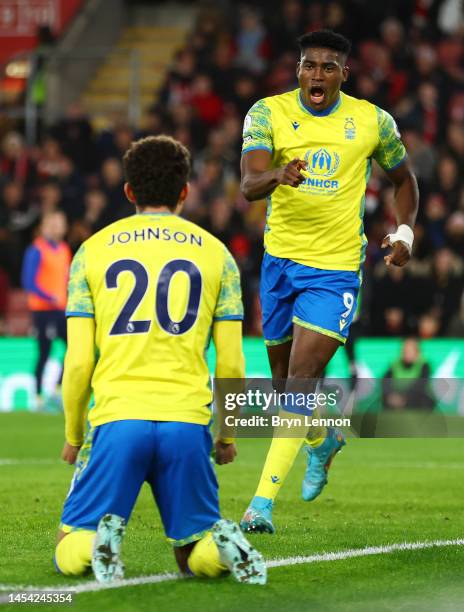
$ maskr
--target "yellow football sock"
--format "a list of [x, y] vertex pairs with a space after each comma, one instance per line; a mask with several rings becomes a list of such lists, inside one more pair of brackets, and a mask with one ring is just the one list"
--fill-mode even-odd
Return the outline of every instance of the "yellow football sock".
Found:
[[279, 492], [281, 486], [286, 478], [303, 443], [305, 438], [303, 433], [302, 437], [284, 438], [274, 436], [263, 469], [258, 487], [254, 496], [260, 496], [274, 500]]
[[92, 557], [93, 547], [96, 532], [88, 530], [78, 530], [69, 533], [58, 543], [55, 553], [55, 562], [58, 569], [62, 574], [77, 576], [84, 574], [90, 566]]
[[[323, 443], [327, 436], [327, 427], [319, 425], [309, 427], [307, 433], [305, 442], [313, 448], [317, 448]], [[320, 412], [316, 408], [312, 413], [312, 418], [320, 419]]]
[[219, 551], [213, 539], [211, 532], [208, 532], [202, 539], [197, 542], [188, 558], [188, 565], [191, 571], [195, 576], [202, 577], [218, 577], [227, 571], [227, 567], [221, 563], [220, 558]]

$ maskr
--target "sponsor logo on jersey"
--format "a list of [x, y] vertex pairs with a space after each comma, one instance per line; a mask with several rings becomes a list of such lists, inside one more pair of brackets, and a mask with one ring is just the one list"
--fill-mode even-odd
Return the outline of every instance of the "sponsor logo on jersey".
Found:
[[339, 167], [340, 163], [340, 157], [337, 152], [324, 148], [320, 148], [316, 150], [311, 149], [306, 152], [304, 158], [307, 163], [305, 171], [309, 176], [303, 182], [299, 187], [300, 191], [322, 195], [329, 195], [335, 193], [339, 187], [339, 181], [332, 178]]
[[298, 121], [294, 121], [293, 120], [292, 125], [295, 131], [300, 127], [300, 125]]
[[321, 148], [313, 152], [313, 149], [308, 150], [305, 156], [305, 160], [307, 161], [307, 172], [315, 176], [331, 177], [337, 170], [340, 163], [340, 156], [335, 152], [329, 152], [326, 148]]

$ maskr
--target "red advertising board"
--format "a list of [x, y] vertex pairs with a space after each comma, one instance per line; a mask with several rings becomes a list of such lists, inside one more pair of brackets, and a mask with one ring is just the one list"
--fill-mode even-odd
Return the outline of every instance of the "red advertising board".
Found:
[[48, 25], [54, 34], [59, 36], [77, 11], [83, 0], [0, 0], [0, 63], [6, 60], [13, 54], [33, 48], [36, 43], [37, 28], [42, 25]]

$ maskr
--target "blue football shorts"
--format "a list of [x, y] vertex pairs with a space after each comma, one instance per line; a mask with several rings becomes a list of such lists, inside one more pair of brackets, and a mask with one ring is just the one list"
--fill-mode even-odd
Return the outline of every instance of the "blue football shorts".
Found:
[[208, 426], [188, 423], [138, 420], [121, 420], [91, 428], [80, 451], [70, 489], [65, 502], [61, 522], [61, 528], [96, 530], [99, 520], [108, 512], [123, 517], [128, 521], [143, 483], [147, 482], [150, 486], [161, 516], [166, 536], [176, 546], [182, 546], [202, 538], [220, 517], [218, 497], [218, 485], [211, 458], [212, 441]]
[[262, 264], [260, 292], [265, 343], [269, 346], [283, 343], [293, 339], [293, 323], [334, 338], [345, 344], [357, 306], [357, 302], [361, 281], [361, 273], [351, 271], [323, 270], [300, 264], [288, 259], [280, 258], [265, 253]]

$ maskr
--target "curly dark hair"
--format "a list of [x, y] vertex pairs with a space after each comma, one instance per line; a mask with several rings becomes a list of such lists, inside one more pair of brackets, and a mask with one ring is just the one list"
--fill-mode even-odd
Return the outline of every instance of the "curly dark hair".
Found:
[[126, 180], [130, 185], [134, 194], [138, 206], [143, 207], [153, 205], [164, 205], [175, 210], [182, 189], [189, 180], [191, 165], [191, 156], [186, 147], [172, 137], [161, 135], [163, 136], [151, 136], [133, 142], [123, 157], [123, 163]]
[[351, 42], [342, 35], [327, 29], [322, 29], [305, 34], [297, 40], [302, 56], [307, 48], [326, 48], [341, 52], [346, 56], [349, 55], [351, 48]]

